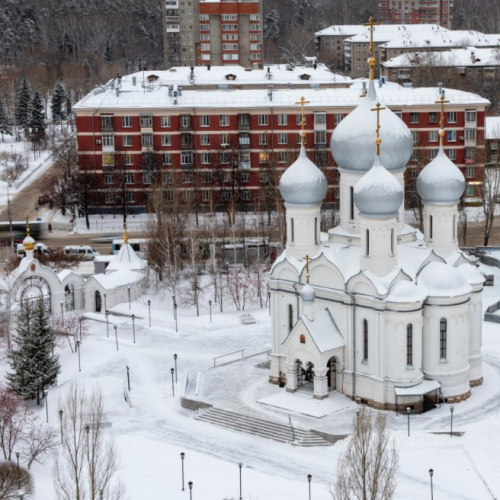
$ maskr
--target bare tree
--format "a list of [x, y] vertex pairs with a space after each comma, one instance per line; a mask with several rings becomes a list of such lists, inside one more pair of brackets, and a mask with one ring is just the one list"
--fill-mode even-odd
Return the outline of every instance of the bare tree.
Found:
[[484, 237], [483, 245], [488, 246], [494, 224], [495, 216], [495, 209], [500, 193], [500, 169], [493, 167], [486, 167], [484, 170], [484, 178], [483, 183], [480, 187], [480, 192], [484, 217], [484, 225], [483, 229]]
[[101, 490], [106, 499], [115, 500], [123, 499], [125, 491], [123, 484], [114, 477], [119, 467], [119, 459], [112, 436], [105, 431], [105, 414], [100, 389], [95, 388], [89, 396], [84, 389], [75, 384], [70, 387], [67, 397], [61, 402], [60, 409], [63, 409], [62, 425], [62, 449], [54, 464], [53, 475], [58, 500], [99, 500]]
[[46, 458], [53, 455], [57, 450], [59, 446], [59, 432], [53, 427], [42, 423], [38, 421], [39, 422], [34, 422], [27, 428], [23, 439], [22, 450], [22, 455], [26, 462], [27, 469], [30, 470], [32, 463], [37, 462], [43, 464]]
[[394, 441], [391, 437], [386, 424], [387, 418], [385, 414], [378, 412], [374, 420], [368, 408], [363, 407], [359, 415], [353, 418], [353, 432], [346, 449], [340, 457], [337, 464], [337, 476], [335, 485], [330, 487], [330, 492], [334, 500], [391, 500], [394, 496], [396, 485], [396, 474], [398, 467], [399, 457]]
[[32, 481], [29, 473], [24, 467], [19, 467], [13, 462], [7, 461], [5, 462], [0, 462], [0, 500], [17, 500], [19, 497], [19, 488], [21, 487], [25, 494], [30, 494], [32, 491]]

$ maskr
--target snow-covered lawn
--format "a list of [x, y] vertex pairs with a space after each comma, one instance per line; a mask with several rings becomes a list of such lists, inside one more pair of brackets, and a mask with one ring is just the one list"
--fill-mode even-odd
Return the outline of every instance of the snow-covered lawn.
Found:
[[[200, 399], [219, 400], [219, 406], [256, 414], [265, 419], [287, 422], [290, 414], [295, 426], [342, 433], [348, 430], [355, 411], [350, 408], [318, 419], [257, 404], [257, 398], [280, 389], [267, 383], [267, 371], [253, 366], [266, 359], [266, 354], [214, 369], [212, 358], [244, 348], [246, 356], [270, 349], [270, 321], [267, 308], [250, 310], [258, 322], [252, 325], [242, 325], [238, 312], [220, 312], [212, 306], [212, 324], [209, 320], [208, 304], [202, 310], [202, 316], [196, 317], [191, 310], [179, 310], [177, 333], [172, 312], [172, 301], [152, 295], [132, 303], [131, 311], [125, 303], [114, 310], [136, 314], [136, 341], [134, 345], [131, 320], [111, 315], [108, 338], [106, 323], [89, 320], [90, 330], [81, 347], [81, 373], [78, 369], [78, 357], [65, 347], [61, 352], [62, 371], [57, 387], [50, 390], [48, 398], [49, 423], [58, 425], [58, 401], [74, 380], [90, 388], [99, 383], [103, 393], [106, 412], [121, 455], [121, 476], [128, 488], [128, 497], [132, 500], [189, 499], [187, 481], [193, 481], [193, 500], [217, 500], [239, 498], [239, 473], [238, 462], [242, 462], [243, 498], [257, 500], [296, 500], [308, 498], [307, 474], [312, 474], [312, 499], [329, 500], [328, 484], [334, 482], [336, 462], [347, 442], [324, 448], [301, 448], [235, 432], [194, 419], [195, 412], [181, 408], [180, 399], [187, 373], [202, 373]], [[434, 470], [434, 499], [439, 500], [486, 500], [500, 497], [500, 414], [500, 325], [485, 323], [483, 348], [485, 384], [472, 390], [472, 397], [466, 402], [455, 405], [454, 430], [466, 432], [462, 437], [432, 434], [433, 431], [448, 431], [450, 422], [449, 405], [419, 417], [411, 415], [411, 437], [407, 436], [407, 417], [389, 414], [389, 423], [401, 452], [396, 499], [407, 500], [430, 498], [429, 468]], [[36, 484], [35, 500], [55, 500], [50, 463], [32, 468]], [[498, 299], [500, 288], [500, 269], [482, 268], [495, 274], [496, 286], [485, 288], [484, 307]], [[130, 368], [131, 386], [129, 407], [124, 398], [127, 364]], [[174, 365], [173, 353], [177, 355], [178, 381], [173, 397], [171, 370]], [[185, 452], [185, 492], [181, 491], [181, 452]], [[151, 299], [152, 328], [148, 326], [148, 299]], [[113, 325], [117, 323], [119, 348], [117, 352]], [[41, 419], [45, 420], [46, 407], [36, 409]], [[0, 379], [6, 368], [3, 361], [0, 367]]]

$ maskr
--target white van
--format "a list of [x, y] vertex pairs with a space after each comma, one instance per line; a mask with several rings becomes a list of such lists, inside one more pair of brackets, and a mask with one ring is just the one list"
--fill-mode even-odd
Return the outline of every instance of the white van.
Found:
[[[50, 252], [49, 248], [44, 244], [42, 243], [37, 243], [36, 242], [35, 247], [33, 252], [35, 256], [38, 254], [43, 254], [41, 253], [48, 255]], [[25, 257], [26, 255], [26, 251], [24, 248], [22, 243], [18, 243], [16, 247], [16, 256], [21, 259]]]
[[80, 255], [83, 259], [88, 260], [93, 260], [97, 256], [101, 254], [96, 251], [90, 246], [84, 245], [74, 246], [65, 246], [64, 250], [66, 254], [76, 254]]

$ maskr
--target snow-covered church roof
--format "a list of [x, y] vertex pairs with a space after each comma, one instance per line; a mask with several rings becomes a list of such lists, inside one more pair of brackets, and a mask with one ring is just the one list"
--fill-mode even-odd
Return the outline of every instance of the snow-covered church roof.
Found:
[[128, 238], [125, 231], [124, 242], [114, 260], [110, 263], [106, 269], [106, 274], [117, 271], [143, 271], [146, 267], [146, 263], [143, 259], [139, 258], [133, 248], [128, 242]]

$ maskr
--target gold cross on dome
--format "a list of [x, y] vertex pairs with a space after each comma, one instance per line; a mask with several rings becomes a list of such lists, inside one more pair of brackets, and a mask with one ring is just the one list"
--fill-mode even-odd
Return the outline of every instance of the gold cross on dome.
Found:
[[376, 138], [377, 154], [378, 157], [380, 154], [380, 145], [382, 141], [381, 141], [379, 133], [380, 127], [380, 112], [381, 110], [385, 110], [386, 108], [381, 106], [379, 102], [376, 104], [376, 108], [370, 110], [372, 111], [376, 111], [377, 113], [377, 122], [376, 133], [377, 139]]
[[305, 108], [304, 110], [305, 104], [310, 104], [310, 101], [306, 101], [304, 97], [302, 96], [299, 102], [294, 103], [301, 106], [301, 124], [302, 130], [301, 135], [302, 145], [306, 146], [305, 145], [306, 134], [305, 131], [305, 126], [306, 122], [305, 117]]
[[440, 124], [440, 129], [439, 133], [440, 137], [440, 145], [442, 145], [444, 133], [444, 107], [445, 103], [449, 103], [451, 101], [445, 100], [444, 94], [441, 94], [441, 98], [437, 101], [434, 103], [440, 104], [441, 111]]
[[312, 259], [308, 256], [310, 255], [306, 255], [304, 258], [306, 262], [306, 284], [309, 284], [309, 263]]
[[29, 220], [29, 215], [26, 215], [26, 226], [27, 234], [29, 237], [30, 233]]
[[369, 61], [370, 69], [370, 80], [374, 80], [374, 67], [375, 63], [374, 52], [375, 47], [374, 43], [373, 38], [374, 27], [382, 24], [378, 22], [374, 22], [374, 18], [375, 17], [371, 16], [368, 23], [364, 23], [364, 26], [369, 26], [370, 28], [370, 49], [369, 47], [370, 57]]

